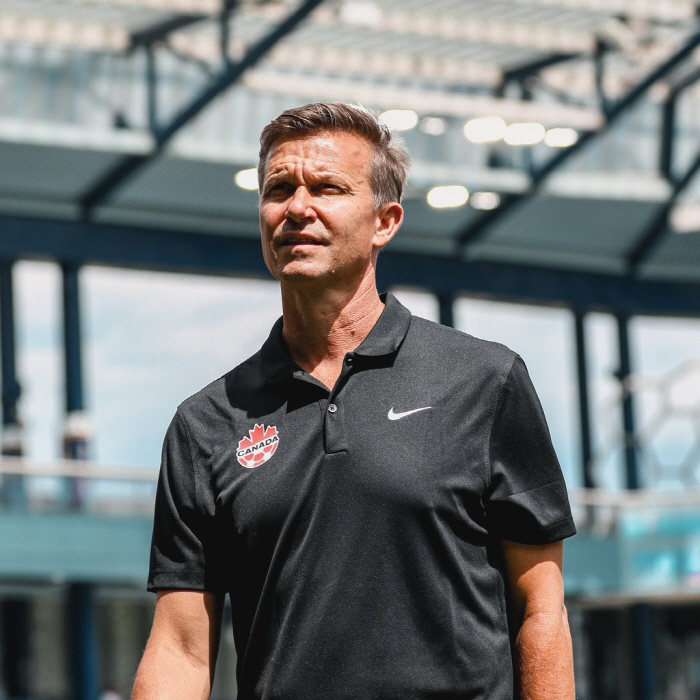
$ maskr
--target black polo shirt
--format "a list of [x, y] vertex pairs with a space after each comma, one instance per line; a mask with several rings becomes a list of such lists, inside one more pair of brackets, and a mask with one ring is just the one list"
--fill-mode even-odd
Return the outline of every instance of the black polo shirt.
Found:
[[149, 590], [182, 589], [231, 593], [240, 700], [513, 700], [514, 690], [500, 538], [531, 544], [554, 542], [575, 533], [564, 484], [540, 406], [521, 359], [506, 348], [415, 317], [389, 294], [384, 312], [364, 342], [346, 358], [341, 376], [332, 392], [293, 363], [283, 345], [280, 319], [260, 352], [180, 405], [166, 437], [157, 498]]

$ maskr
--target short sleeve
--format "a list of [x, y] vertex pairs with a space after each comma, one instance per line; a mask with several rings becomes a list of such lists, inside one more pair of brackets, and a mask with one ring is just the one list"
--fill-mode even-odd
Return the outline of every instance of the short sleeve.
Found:
[[220, 544], [217, 540], [214, 511], [202, 505], [213, 500], [200, 492], [208, 487], [208, 481], [202, 478], [193, 459], [189, 433], [184, 418], [177, 412], [169, 427], [164, 442], [156, 496], [148, 585], [150, 591], [173, 589], [208, 591], [222, 591], [226, 589]]
[[551, 440], [542, 408], [522, 359], [516, 356], [498, 398], [489, 441], [489, 459], [491, 471], [491, 480], [485, 506], [489, 531], [499, 537], [525, 544], [546, 544], [574, 535], [576, 531], [571, 514], [565, 483]]

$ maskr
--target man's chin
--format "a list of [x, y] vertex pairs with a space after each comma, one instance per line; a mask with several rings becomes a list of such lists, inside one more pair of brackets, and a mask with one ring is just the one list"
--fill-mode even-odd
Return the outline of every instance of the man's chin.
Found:
[[331, 290], [354, 289], [361, 285], [363, 280], [373, 273], [373, 266], [370, 262], [358, 260], [345, 265], [341, 264], [334, 264], [329, 260], [299, 258], [282, 262], [277, 260], [277, 265], [268, 267], [273, 275], [283, 286], [289, 289], [311, 290], [316, 289]]
[[302, 285], [302, 286], [327, 284], [332, 277], [332, 272], [320, 269], [316, 266], [304, 263], [300, 261], [295, 262], [284, 266], [279, 269], [273, 274], [282, 284], [289, 285]]

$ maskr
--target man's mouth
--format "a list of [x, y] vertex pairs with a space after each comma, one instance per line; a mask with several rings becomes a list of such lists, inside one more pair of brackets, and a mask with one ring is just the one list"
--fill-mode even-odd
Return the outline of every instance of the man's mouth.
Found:
[[282, 239], [278, 244], [279, 247], [291, 247], [299, 245], [323, 245], [323, 243], [317, 239], [307, 236], [287, 236]]

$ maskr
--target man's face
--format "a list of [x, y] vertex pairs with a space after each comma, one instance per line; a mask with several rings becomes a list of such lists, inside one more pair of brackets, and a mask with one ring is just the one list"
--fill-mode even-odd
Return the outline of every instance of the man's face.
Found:
[[260, 204], [260, 223], [264, 258], [269, 271], [286, 286], [342, 286], [358, 282], [368, 273], [379, 250], [389, 239], [382, 233], [383, 223], [381, 213], [375, 211], [370, 180], [370, 170], [373, 154], [372, 146], [362, 138], [351, 133], [339, 132], [318, 134], [301, 138], [275, 142], [267, 157]]

